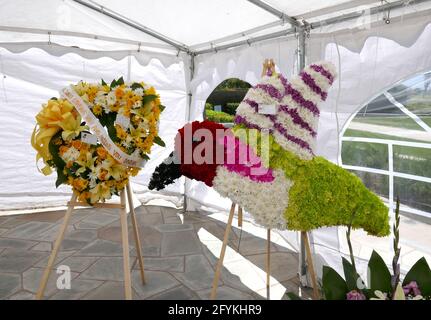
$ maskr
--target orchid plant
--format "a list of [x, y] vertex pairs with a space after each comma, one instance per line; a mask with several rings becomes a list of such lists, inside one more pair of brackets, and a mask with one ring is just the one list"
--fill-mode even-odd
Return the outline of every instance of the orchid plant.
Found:
[[[336, 272], [333, 268], [326, 266], [323, 267], [323, 272], [321, 288], [325, 300], [431, 300], [431, 270], [425, 258], [423, 257], [417, 261], [407, 273], [402, 282], [400, 280], [401, 276], [399, 259], [401, 250], [399, 243], [400, 236], [399, 232], [400, 220], [400, 202], [397, 198], [395, 214], [395, 220], [393, 228], [394, 241], [393, 239], [394, 255], [392, 262], [392, 274], [380, 255], [374, 250], [368, 263], [368, 288], [357, 272], [351, 244], [350, 237], [351, 226], [349, 226], [346, 235], [350, 253], [350, 262], [343, 257], [342, 261], [344, 274], [344, 278]], [[286, 295], [291, 299], [300, 299], [298, 296], [291, 292]]]

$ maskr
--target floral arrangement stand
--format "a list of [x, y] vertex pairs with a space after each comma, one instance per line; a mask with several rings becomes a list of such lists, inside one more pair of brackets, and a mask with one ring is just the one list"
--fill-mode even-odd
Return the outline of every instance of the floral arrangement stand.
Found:
[[[228, 241], [232, 225], [236, 204], [232, 203], [224, 235], [223, 243], [213, 279], [212, 288], [210, 298], [211, 300], [215, 300], [217, 296], [217, 290], [223, 264]], [[312, 283], [313, 289], [313, 299], [318, 300], [320, 296], [317, 279], [314, 266], [311, 249], [310, 247], [308, 233], [305, 231], [301, 231], [301, 236], [305, 245], [307, 262], [307, 266]], [[266, 277], [267, 299], [270, 300], [270, 287], [271, 265], [270, 245], [271, 241], [271, 229], [267, 227], [267, 240], [266, 263]], [[243, 221], [243, 212], [242, 207], [238, 206], [238, 227], [242, 227]]]
[[[223, 265], [225, 254], [234, 216], [236, 205], [235, 203], [232, 203], [226, 227], [222, 246], [219, 258], [214, 275], [210, 297], [211, 300], [215, 300], [217, 296], [217, 290], [220, 276]], [[267, 242], [266, 265], [266, 279], [267, 297], [269, 301], [270, 295], [270, 237], [271, 229], [267, 228]], [[242, 207], [238, 206], [238, 227], [242, 228], [243, 222], [243, 212]]]
[[[145, 284], [144, 267], [129, 178], [137, 175], [140, 169], [144, 167], [154, 144], [166, 146], [158, 134], [160, 115], [164, 108], [154, 87], [148, 85], [143, 82], [125, 82], [122, 77], [108, 84], [103, 80], [99, 83], [87, 83], [82, 81], [62, 89], [60, 98], [54, 97], [42, 105], [42, 109], [36, 116], [36, 125], [31, 138], [32, 147], [37, 151], [36, 162], [43, 160], [44, 166], [40, 171], [45, 175], [49, 175], [55, 170], [57, 174], [56, 187], [64, 184], [72, 186], [73, 194], [67, 206], [65, 217], [41, 281], [36, 299], [42, 299], [50, 273], [52, 269], [74, 208], [78, 206], [91, 206], [95, 208], [119, 208], [122, 234], [125, 292], [125, 299], [132, 299], [126, 203], [126, 192], [131, 215], [138, 259], [140, 265], [142, 282]], [[120, 203], [104, 203], [114, 195], [120, 196]]]
[[311, 249], [310, 246], [309, 239], [307, 231], [301, 231], [301, 237], [305, 246], [307, 263], [307, 269], [309, 272], [309, 276], [310, 276], [313, 289], [313, 299], [318, 300], [320, 299], [320, 294], [319, 292], [317, 279], [314, 266]]
[[[131, 278], [130, 263], [129, 248], [128, 225], [127, 220], [126, 197], [125, 193], [127, 192], [127, 200], [129, 207], [133, 229], [138, 260], [139, 261], [142, 284], [145, 284], [144, 263], [139, 235], [138, 227], [134, 207], [132, 197], [132, 191], [129, 183], [120, 193], [120, 203], [97, 203], [93, 204], [93, 207], [98, 208], [118, 208], [119, 210], [122, 236], [123, 260], [124, 277], [125, 297], [126, 300], [131, 300], [132, 298]], [[57, 237], [52, 251], [42, 277], [36, 297], [37, 301], [43, 298], [47, 283], [52, 270], [64, 237], [66, 230], [75, 207], [82, 206], [91, 206], [86, 202], [81, 202], [77, 201], [77, 194], [74, 192], [70, 200], [67, 205], [67, 210], [64, 217], [63, 223]]]

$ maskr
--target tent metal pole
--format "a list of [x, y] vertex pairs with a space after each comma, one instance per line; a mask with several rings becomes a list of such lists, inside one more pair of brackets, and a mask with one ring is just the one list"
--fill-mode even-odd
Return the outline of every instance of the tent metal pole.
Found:
[[[306, 48], [306, 27], [301, 27], [297, 29], [298, 33], [298, 46], [297, 50], [298, 60], [298, 74], [305, 68]], [[307, 272], [306, 253], [305, 243], [303, 237], [304, 236], [300, 236], [300, 243], [299, 266], [299, 281], [302, 286], [308, 286]]]
[[60, 36], [73, 37], [78, 37], [106, 41], [118, 43], [129, 44], [143, 47], [147, 47], [164, 49], [171, 50], [176, 52], [177, 50], [170, 45], [163, 43], [164, 44], [156, 43], [141, 42], [134, 40], [123, 39], [112, 37], [104, 36], [93, 34], [80, 32], [51, 30], [47, 29], [30, 28], [20, 27], [12, 27], [0, 25], [0, 31], [6, 31], [20, 33], [37, 34], [41, 34], [54, 36], [56, 35]]
[[296, 28], [288, 28], [290, 29], [280, 31], [265, 35], [245, 40], [240, 41], [225, 45], [223, 45], [215, 47], [209, 49], [199, 50], [195, 52], [195, 55], [205, 54], [208, 53], [215, 52], [232, 48], [244, 45], [250, 45], [253, 43], [259, 42], [272, 39], [281, 37], [295, 34], [296, 32]]
[[300, 25], [296, 18], [290, 16], [279, 10], [264, 2], [260, 0], [247, 0], [251, 3], [268, 12], [276, 16], [280, 19], [287, 22], [293, 26], [298, 26]]
[[[344, 22], [350, 20], [357, 19], [365, 13], [361, 10], [362, 11], [357, 11], [339, 16], [311, 23], [310, 22], [311, 29], [317, 28], [328, 25]], [[404, 7], [408, 7], [405, 0], [400, 0], [394, 2], [386, 3], [382, 5], [376, 6], [369, 9], [369, 14], [372, 15], [376, 14], [390, 10]], [[428, 2], [431, 0], [413, 0], [409, 5], [411, 6], [422, 3]]]
[[240, 32], [226, 36], [209, 41], [193, 45], [189, 47], [191, 51], [195, 51], [201, 48], [205, 48], [209, 46], [213, 47], [221, 43], [225, 43], [229, 41], [233, 41], [249, 36], [258, 32], [261, 32], [274, 27], [281, 26], [287, 24], [280, 20], [276, 20], [278, 21], [271, 22], [261, 26], [253, 28]]
[[86, 7], [92, 10], [96, 11], [113, 19], [123, 23], [131, 27], [149, 35], [170, 45], [181, 51], [189, 53], [190, 51], [188, 47], [183, 44], [177, 42], [149, 28], [132, 21], [109, 9], [102, 6], [93, 4], [82, 0], [71, 0]]
[[[190, 59], [189, 73], [187, 79], [188, 101], [188, 105], [187, 107], [185, 120], [187, 124], [190, 120], [193, 94], [191, 88], [191, 81], [193, 80], [195, 69], [195, 54], [191, 53], [190, 55], [189, 53]], [[187, 210], [187, 200], [188, 202], [187, 194], [188, 182], [188, 178], [185, 177], [184, 184], [183, 205], [183, 212], [185, 213]]]
[[[260, 36], [228, 44], [200, 50], [195, 51], [196, 55], [204, 54], [208, 53], [221, 51], [240, 46], [247, 45], [254, 43], [272, 39], [290, 35], [295, 34], [298, 29], [294, 27], [286, 30], [276, 32], [265, 35]], [[315, 29], [323, 26], [335, 24], [347, 21], [356, 19], [364, 14], [362, 10], [358, 12], [354, 12], [315, 22], [307, 24], [311, 29]], [[370, 8], [370, 13], [371, 15], [386, 11], [392, 9], [400, 8], [405, 5], [405, 1], [401, 0]], [[413, 4], [418, 4], [431, 1], [431, 0], [414, 0]], [[299, 24], [301, 23], [297, 21]]]

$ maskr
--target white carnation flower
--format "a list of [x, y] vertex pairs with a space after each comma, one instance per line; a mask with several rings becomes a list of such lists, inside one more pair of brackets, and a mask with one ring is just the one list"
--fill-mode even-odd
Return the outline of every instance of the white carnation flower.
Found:
[[66, 162], [72, 161], [76, 161], [78, 158], [80, 154], [80, 151], [73, 147], [71, 147], [62, 155], [62, 159]]
[[106, 101], [109, 107], [110, 106], [111, 106], [115, 104], [116, 100], [115, 92], [113, 91], [111, 91], [111, 93], [110, 91], [106, 97]]
[[138, 88], [134, 90], [134, 92], [136, 95], [143, 96], [144, 94], [144, 89], [142, 88]]

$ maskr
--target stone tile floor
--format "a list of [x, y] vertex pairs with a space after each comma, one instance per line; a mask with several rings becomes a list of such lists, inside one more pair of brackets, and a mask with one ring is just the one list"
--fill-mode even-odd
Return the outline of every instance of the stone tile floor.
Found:
[[[209, 299], [215, 267], [220, 251], [227, 217], [225, 213], [205, 214], [190, 212], [183, 215], [179, 209], [157, 206], [140, 206], [136, 210], [143, 250], [147, 284], [141, 284], [132, 231], [129, 226], [133, 293], [134, 299]], [[75, 210], [55, 266], [66, 265], [71, 269], [71, 289], [57, 290], [58, 274], [53, 269], [45, 294], [46, 299], [124, 299], [121, 236], [118, 211], [114, 209], [81, 209]], [[48, 257], [64, 215], [64, 210], [31, 214], [0, 217], [0, 299], [34, 299]], [[239, 251], [238, 247], [240, 232], [235, 220], [226, 255], [218, 293], [218, 299], [266, 299], [265, 268], [266, 254], [266, 230], [244, 222]], [[277, 233], [271, 233], [271, 299], [283, 299], [285, 291], [300, 292], [296, 273], [298, 265], [297, 255]], [[302, 290], [302, 295], [308, 298], [310, 292]]]

